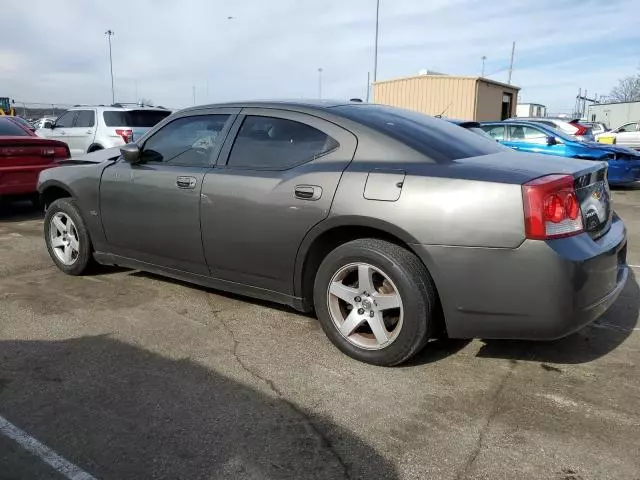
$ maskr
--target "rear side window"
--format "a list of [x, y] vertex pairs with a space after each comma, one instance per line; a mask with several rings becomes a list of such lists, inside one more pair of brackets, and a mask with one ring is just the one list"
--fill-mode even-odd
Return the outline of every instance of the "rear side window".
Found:
[[446, 121], [408, 110], [379, 105], [345, 105], [334, 107], [330, 110], [382, 133], [402, 143], [427, 156], [437, 162], [445, 162], [465, 158], [503, 152], [504, 148], [497, 143]]
[[533, 127], [527, 126], [513, 125], [515, 126], [508, 126], [509, 135], [509, 139], [513, 141], [518, 141], [535, 144], [546, 144], [548, 135], [544, 132], [540, 130]]
[[499, 141], [504, 141], [504, 125], [485, 125], [481, 127], [493, 140]]
[[6, 119], [0, 118], [0, 136], [29, 136], [28, 132], [10, 120]]
[[166, 111], [144, 110], [118, 111], [103, 111], [103, 118], [106, 125], [112, 127], [140, 127], [149, 128], [154, 126], [166, 117], [170, 115], [170, 112]]
[[75, 127], [93, 127], [95, 124], [95, 114], [93, 110], [82, 110], [78, 112]]
[[306, 124], [286, 119], [262, 116], [247, 116], [244, 121], [236, 138], [229, 158], [228, 165], [235, 167], [258, 169], [285, 170], [310, 161], [338, 147], [338, 142], [323, 132]]

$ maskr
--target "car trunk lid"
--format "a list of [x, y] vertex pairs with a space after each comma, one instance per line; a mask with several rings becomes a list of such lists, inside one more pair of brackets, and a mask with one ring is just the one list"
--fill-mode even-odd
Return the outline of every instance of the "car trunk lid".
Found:
[[610, 192], [607, 176], [607, 167], [604, 163], [598, 168], [574, 174], [574, 186], [578, 200], [580, 203], [584, 230], [594, 239], [598, 238], [606, 233], [609, 229], [611, 225], [613, 211], [611, 207]]
[[67, 146], [62, 142], [34, 137], [0, 137], [0, 166], [4, 167], [34, 165], [46, 165], [51, 164], [55, 160], [69, 157], [69, 151]]

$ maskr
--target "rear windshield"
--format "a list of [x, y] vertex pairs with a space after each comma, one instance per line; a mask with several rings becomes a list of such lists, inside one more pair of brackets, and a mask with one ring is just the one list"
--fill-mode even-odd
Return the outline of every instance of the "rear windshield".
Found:
[[103, 114], [104, 121], [107, 126], [120, 127], [152, 127], [171, 114], [167, 111], [143, 110], [132, 110], [130, 111], [104, 111]]
[[12, 121], [7, 119], [0, 118], [0, 136], [29, 136], [28, 132]]
[[392, 138], [401, 142], [438, 162], [444, 162], [501, 152], [506, 148], [496, 142], [444, 120], [404, 109], [379, 105], [366, 105], [343, 105], [332, 108], [341, 115], [387, 135]]

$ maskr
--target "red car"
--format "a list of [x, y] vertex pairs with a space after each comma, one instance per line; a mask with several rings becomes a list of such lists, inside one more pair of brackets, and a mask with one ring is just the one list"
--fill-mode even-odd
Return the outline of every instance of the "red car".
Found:
[[0, 198], [16, 196], [32, 196], [35, 200], [37, 191], [36, 186], [39, 174], [43, 170], [55, 166], [57, 161], [71, 157], [68, 145], [60, 141], [41, 138], [20, 123], [15, 121], [11, 117], [1, 116], [0, 121]]

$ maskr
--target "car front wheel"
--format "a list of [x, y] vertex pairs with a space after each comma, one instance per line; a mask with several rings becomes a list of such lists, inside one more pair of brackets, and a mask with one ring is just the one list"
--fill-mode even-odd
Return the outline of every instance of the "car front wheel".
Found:
[[44, 232], [46, 245], [51, 258], [59, 269], [70, 275], [83, 275], [93, 262], [91, 243], [87, 229], [79, 211], [73, 199], [69, 198], [55, 200], [48, 208], [44, 220]]
[[323, 329], [331, 341], [347, 355], [364, 362], [385, 366], [393, 366], [405, 361], [414, 355], [424, 346], [432, 331], [434, 311], [437, 299], [433, 282], [426, 268], [414, 254], [396, 244], [376, 239], [359, 239], [341, 245], [327, 255], [317, 273], [314, 288], [314, 301], [317, 314]]

